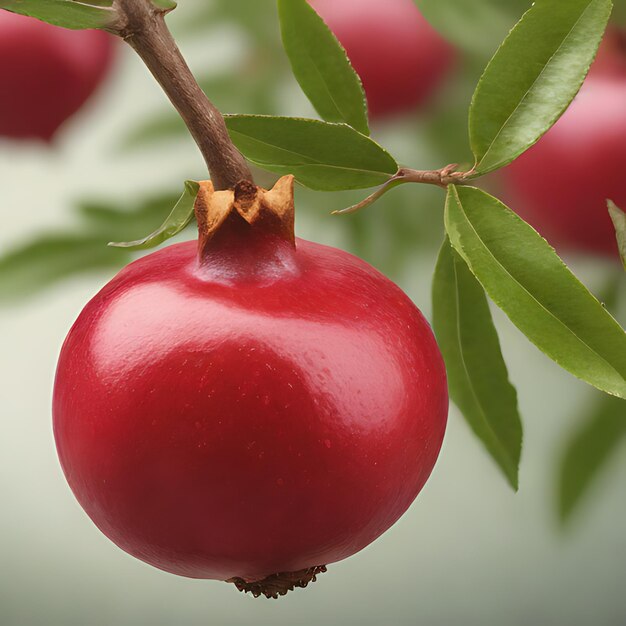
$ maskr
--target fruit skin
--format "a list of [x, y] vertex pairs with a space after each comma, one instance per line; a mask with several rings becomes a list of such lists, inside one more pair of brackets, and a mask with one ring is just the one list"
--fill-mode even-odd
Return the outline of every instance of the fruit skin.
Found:
[[448, 74], [451, 69], [456, 55], [455, 50], [424, 18], [412, 0], [308, 0], [310, 4], [324, 20], [344, 47], [353, 66], [362, 80], [368, 103], [370, 115], [373, 119], [413, 110], [425, 104]]
[[2, 90], [0, 101], [0, 136], [22, 139], [38, 138], [49, 142], [63, 122], [79, 110], [105, 77], [112, 60], [114, 49], [113, 37], [103, 32], [94, 30], [76, 31], [59, 28], [31, 18], [0, 10], [0, 86]]
[[64, 473], [79, 502], [98, 527], [122, 549], [162, 570], [194, 578], [259, 580], [273, 573], [295, 571], [344, 559], [372, 542], [401, 516], [424, 485], [438, 456], [445, 428], [448, 404], [444, 364], [427, 321], [401, 290], [366, 263], [339, 250], [298, 239], [296, 251], [288, 242], [258, 236], [253, 240], [218, 238], [200, 265], [194, 242], [173, 245], [130, 264], [86, 306], [65, 340], [58, 367], [53, 404], [55, 438]]
[[626, 157], [626, 69], [619, 69], [623, 59], [612, 57], [610, 37], [604, 43], [599, 56], [580, 92], [563, 116], [538, 143], [502, 171], [505, 193], [512, 208], [531, 224], [560, 252], [572, 250], [618, 258], [615, 231], [608, 213], [606, 199], [612, 199], [618, 206], [626, 207], [626, 187], [623, 168]]

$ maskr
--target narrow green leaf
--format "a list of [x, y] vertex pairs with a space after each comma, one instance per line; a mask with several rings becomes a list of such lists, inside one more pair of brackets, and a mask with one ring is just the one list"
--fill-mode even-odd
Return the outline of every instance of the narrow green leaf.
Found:
[[115, 11], [110, 2], [79, 2], [75, 0], [0, 0], [0, 9], [5, 9], [15, 13], [33, 17], [51, 24], [71, 29], [82, 29], [103, 28], [108, 26], [115, 20]]
[[194, 181], [185, 181], [185, 191], [165, 221], [156, 231], [141, 239], [129, 242], [110, 242], [109, 246], [124, 248], [134, 250], [141, 250], [153, 248], [170, 238], [181, 232], [192, 220], [194, 216], [194, 204], [199, 188], [199, 184]]
[[244, 115], [226, 116], [226, 122], [232, 139], [240, 151], [253, 163], [267, 170], [280, 174], [293, 174], [300, 183], [315, 190], [331, 191], [366, 188], [384, 184], [399, 168], [393, 157], [374, 141], [345, 124], [335, 124], [314, 120], [298, 118]]
[[65, 278], [95, 270], [122, 267], [130, 258], [127, 253], [112, 250], [107, 248], [101, 236], [92, 234], [48, 234], [39, 236], [33, 240], [4, 254], [0, 259], [0, 304], [7, 304], [32, 295], [40, 290]]
[[453, 246], [466, 262], [493, 301], [506, 313], [514, 324], [541, 350], [562, 367], [583, 380], [610, 394], [626, 398], [626, 333], [600, 303], [570, 271], [543, 238], [519, 217], [495, 198], [476, 188], [449, 186], [445, 217], [447, 233]]
[[471, 145], [476, 161], [475, 174], [482, 175], [508, 164], [533, 144], [554, 124], [570, 103], [580, 88], [595, 55], [611, 12], [612, 4], [610, 0], [537, 0], [505, 40], [487, 67], [476, 89], [471, 103], [469, 120]]
[[615, 228], [619, 254], [625, 269], [626, 269], [626, 214], [613, 202], [609, 200], [608, 203], [608, 209]]
[[576, 431], [568, 443], [563, 456], [559, 470], [558, 499], [560, 517], [563, 522], [568, 522], [584, 501], [585, 497], [592, 489], [595, 482], [616, 451], [626, 440], [626, 401], [605, 396], [601, 397], [582, 427]]
[[322, 118], [329, 122], [346, 123], [367, 136], [369, 131], [364, 91], [360, 80], [350, 63], [345, 51], [328, 27], [306, 0], [278, 0], [278, 7], [283, 44], [289, 58], [294, 75], [306, 95]]
[[450, 395], [477, 436], [483, 443], [514, 489], [518, 489], [518, 472], [522, 441], [522, 423], [518, 412], [516, 391], [509, 381], [507, 369], [502, 354], [498, 337], [484, 291], [463, 260], [452, 248], [447, 237], [440, 251], [433, 282], [433, 325], [446, 365]]

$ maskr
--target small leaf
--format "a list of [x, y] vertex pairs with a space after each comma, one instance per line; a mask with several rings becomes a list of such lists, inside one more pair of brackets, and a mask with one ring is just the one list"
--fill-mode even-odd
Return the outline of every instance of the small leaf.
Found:
[[463, 258], [491, 298], [535, 345], [563, 368], [590, 384], [610, 394], [626, 398], [626, 333], [600, 303], [570, 271], [543, 238], [519, 217], [495, 198], [476, 188], [449, 186], [445, 217], [447, 233], [454, 248]]
[[0, 9], [5, 9], [15, 13], [33, 17], [57, 26], [72, 29], [81, 29], [104, 28], [112, 24], [115, 19], [116, 13], [112, 5], [112, 0], [104, 2], [98, 1], [91, 3], [87, 0], [83, 3], [75, 0], [0, 0]]
[[580, 88], [595, 55], [610, 14], [612, 5], [610, 0], [537, 0], [505, 40], [487, 67], [475, 91], [470, 109], [470, 141], [476, 161], [475, 176], [482, 175], [508, 164], [538, 140], [561, 116]]
[[451, 397], [460, 410], [474, 432], [483, 443], [514, 489], [518, 489], [518, 472], [522, 441], [522, 425], [518, 411], [516, 390], [509, 381], [507, 369], [501, 351], [499, 340], [484, 291], [463, 260], [452, 248], [447, 238], [441, 249], [435, 272], [433, 286], [433, 324], [437, 339], [445, 360]]
[[608, 209], [615, 228], [619, 254], [625, 269], [626, 269], [626, 214], [613, 202], [609, 200], [608, 203]]
[[579, 508], [600, 474], [620, 445], [626, 441], [626, 401], [605, 396], [601, 398], [581, 428], [576, 431], [568, 443], [562, 459], [559, 471], [558, 500], [560, 517], [563, 522], [568, 522]]
[[319, 191], [333, 191], [366, 188], [384, 184], [399, 169], [393, 157], [374, 141], [345, 124], [335, 124], [314, 120], [298, 118], [244, 115], [226, 116], [226, 121], [232, 140], [241, 152], [253, 163], [265, 169], [283, 175], [292, 173], [301, 184]]
[[40, 236], [20, 247], [13, 249], [0, 258], [0, 305], [12, 302], [33, 294], [45, 287], [68, 277], [96, 270], [121, 267], [129, 260], [129, 254], [107, 248], [101, 236], [90, 234], [50, 234]]
[[350, 63], [345, 51], [321, 18], [306, 0], [278, 0], [278, 7], [283, 43], [291, 64], [293, 72], [302, 89], [322, 118], [329, 122], [346, 123], [367, 136], [369, 132], [364, 91], [360, 80]]
[[134, 250], [141, 250], [153, 248], [170, 238], [181, 232], [192, 220], [194, 216], [194, 204], [199, 188], [199, 184], [194, 181], [185, 181], [185, 191], [163, 224], [155, 231], [149, 235], [141, 239], [129, 242], [110, 242], [109, 246], [129, 249]]

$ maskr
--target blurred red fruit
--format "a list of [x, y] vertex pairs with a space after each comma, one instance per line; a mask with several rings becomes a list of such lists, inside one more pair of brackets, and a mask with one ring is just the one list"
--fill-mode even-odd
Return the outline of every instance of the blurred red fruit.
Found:
[[363, 82], [371, 117], [376, 118], [414, 109], [425, 103], [437, 88], [450, 70], [455, 56], [454, 48], [434, 30], [421, 14], [412, 0], [310, 0], [311, 5], [325, 21], [344, 47], [351, 62]]
[[113, 50], [113, 37], [101, 31], [75, 31], [59, 28], [31, 18], [0, 10], [0, 135], [18, 139], [39, 138], [49, 142], [64, 121], [78, 111], [103, 79], [111, 62]]
[[606, 199], [613, 199], [618, 206], [626, 207], [626, 178], [624, 174], [626, 159], [626, 59], [617, 34], [612, 31], [603, 44], [597, 59], [582, 89], [568, 110], [552, 129], [534, 146], [502, 172], [509, 201], [514, 209], [531, 224], [559, 250], [571, 250], [617, 256], [615, 232], [607, 210]]

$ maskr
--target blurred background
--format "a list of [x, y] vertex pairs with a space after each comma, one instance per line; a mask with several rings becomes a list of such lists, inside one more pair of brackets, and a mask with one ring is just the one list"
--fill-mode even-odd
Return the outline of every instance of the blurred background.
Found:
[[[626, 624], [626, 550], [625, 517], [626, 435], [624, 403], [614, 403], [561, 370], [534, 348], [497, 309], [494, 314], [512, 380], [517, 387], [525, 432], [518, 494], [514, 494], [455, 408], [451, 406], [448, 432], [433, 476], [406, 515], [374, 544], [347, 561], [335, 564], [313, 585], [273, 602], [244, 596], [224, 583], [183, 579], [158, 571], [120, 551], [96, 529], [74, 500], [57, 461], [51, 427], [50, 402], [56, 359], [63, 339], [84, 304], [133, 256], [105, 243], [144, 236], [160, 225], [181, 192], [183, 180], [206, 178], [201, 157], [149, 73], [131, 51], [120, 45], [95, 60], [97, 78], [65, 110], [80, 109], [59, 127], [17, 130], [6, 107], [13, 96], [7, 44], [6, 14], [0, 11], [0, 103], [0, 201], [0, 384], [3, 415], [0, 438], [0, 625], [79, 625], [268, 624], [425, 625]], [[292, 77], [281, 45], [274, 0], [182, 0], [168, 21], [203, 88], [222, 112], [316, 116]], [[401, 162], [420, 169], [470, 162], [466, 123], [468, 101], [487, 61], [527, 6], [527, 1], [417, 2], [448, 42], [450, 61], [426, 94], [398, 111], [378, 112], [372, 122], [373, 136]], [[394, 190], [372, 207], [351, 216], [330, 216], [330, 212], [360, 201], [368, 191], [328, 194], [297, 189], [297, 233], [301, 237], [351, 250], [394, 279], [429, 317], [431, 276], [443, 234], [443, 191], [411, 184]], [[615, 254], [573, 247], [561, 251], [571, 268], [624, 324], [624, 276]], [[495, 176], [485, 186], [510, 196], [504, 179]], [[274, 177], [258, 171], [257, 183], [270, 186]], [[620, 1], [614, 18], [617, 27], [626, 11]], [[85, 41], [81, 46], [84, 72], [89, 60]], [[191, 226], [181, 239], [195, 237]]]

